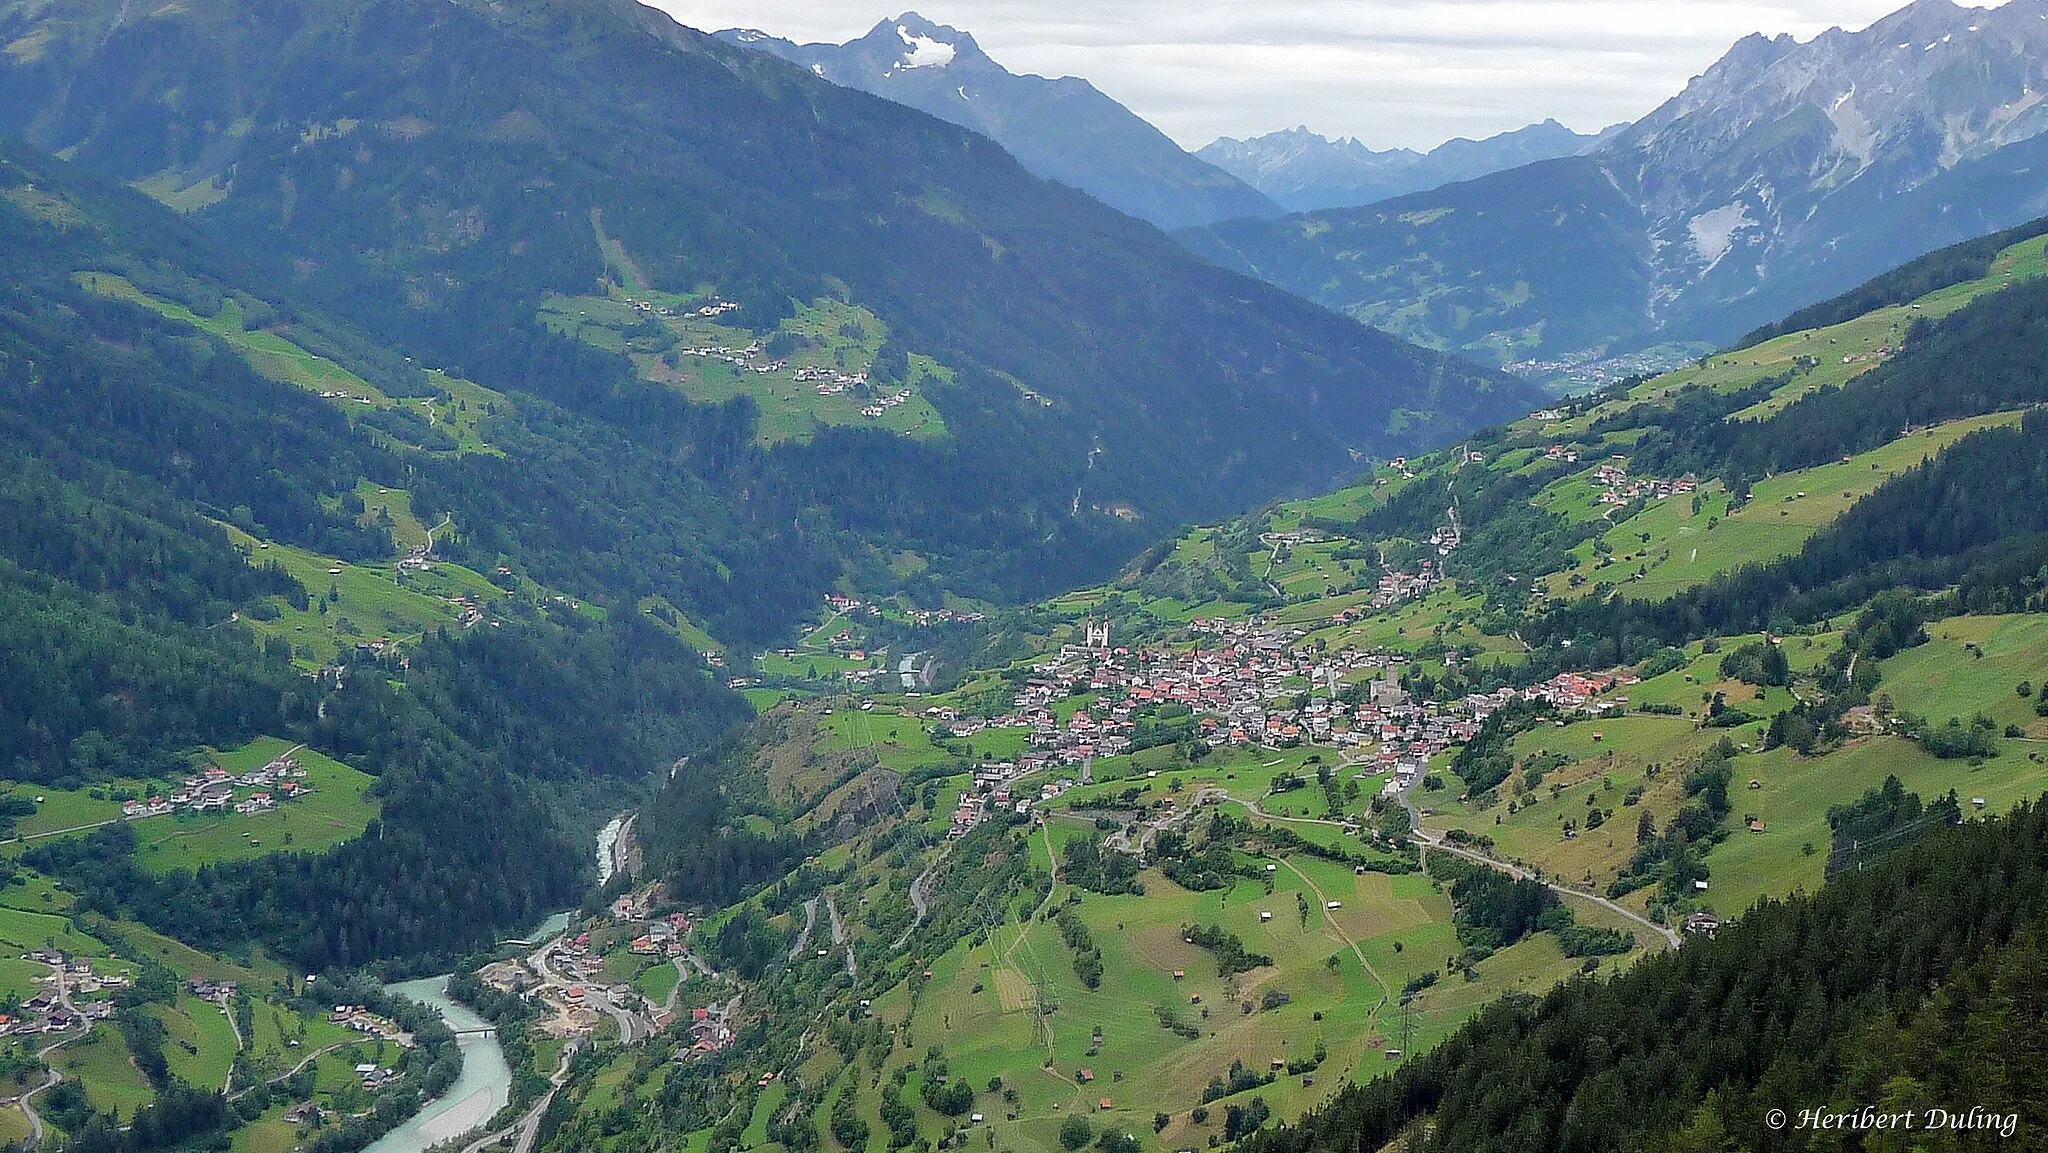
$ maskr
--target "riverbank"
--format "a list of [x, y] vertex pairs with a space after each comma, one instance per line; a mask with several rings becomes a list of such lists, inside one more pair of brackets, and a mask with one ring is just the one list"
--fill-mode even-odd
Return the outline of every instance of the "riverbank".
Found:
[[422, 1107], [420, 1111], [367, 1147], [365, 1153], [424, 1153], [428, 1148], [468, 1134], [490, 1120], [510, 1102], [512, 1072], [494, 1033], [470, 1031], [491, 1029], [491, 1023], [448, 995], [448, 974], [387, 985], [385, 991], [437, 1010], [450, 1029], [458, 1032], [457, 1045], [464, 1061], [461, 1074], [448, 1090]]

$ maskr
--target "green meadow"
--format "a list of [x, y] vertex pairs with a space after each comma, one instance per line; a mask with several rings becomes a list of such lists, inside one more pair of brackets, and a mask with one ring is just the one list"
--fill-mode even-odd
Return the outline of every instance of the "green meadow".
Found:
[[152, 1005], [148, 1011], [165, 1025], [164, 1052], [172, 1074], [198, 1087], [216, 1088], [224, 1085], [238, 1049], [233, 1026], [219, 1006], [182, 993], [174, 1005]]
[[289, 749], [308, 773], [309, 795], [280, 803], [276, 809], [256, 814], [176, 814], [135, 821], [138, 860], [151, 871], [161, 873], [227, 861], [252, 859], [280, 852], [319, 852], [358, 836], [377, 813], [378, 806], [368, 793], [375, 779], [319, 753], [272, 738], [262, 738], [234, 752], [214, 754], [213, 761], [234, 774], [259, 766]]
[[51, 1055], [50, 1062], [53, 1068], [81, 1081], [88, 1101], [99, 1111], [118, 1110], [123, 1117], [131, 1117], [135, 1111], [154, 1101], [154, 1091], [140, 1070], [134, 1065], [131, 1053], [120, 1033], [110, 1023], [94, 1024], [89, 1038], [72, 1042]]
[[427, 571], [400, 571], [395, 561], [369, 564], [344, 562], [289, 545], [260, 540], [232, 526], [225, 526], [231, 541], [249, 556], [252, 564], [276, 564], [304, 585], [311, 599], [307, 609], [298, 609], [278, 598], [271, 599], [278, 615], [273, 620], [243, 620], [257, 635], [282, 637], [292, 645], [296, 662], [309, 667], [331, 662], [343, 647], [381, 640], [395, 643], [413, 640], [438, 627], [459, 627], [461, 609], [452, 598], [466, 597], [481, 607], [507, 595], [476, 572], [449, 562], [435, 560]]
[[[139, 305], [167, 318], [193, 326], [227, 343], [262, 376], [311, 391], [331, 401], [353, 420], [367, 410], [405, 407], [454, 438], [458, 452], [503, 453], [488, 443], [480, 425], [492, 412], [510, 411], [510, 400], [490, 389], [436, 370], [427, 371], [427, 382], [441, 391], [433, 397], [393, 398], [342, 365], [298, 345], [282, 333], [251, 324], [239, 299], [225, 298], [215, 316], [201, 316], [184, 305], [147, 294], [123, 276], [100, 272], [79, 272], [74, 279], [86, 290]], [[377, 438], [388, 443], [398, 443], [380, 432]]]
[[[194, 771], [211, 762], [238, 776], [289, 751], [308, 772], [309, 794], [258, 814], [178, 812], [133, 820], [139, 862], [152, 871], [191, 870], [210, 863], [251, 859], [280, 852], [319, 852], [360, 834], [378, 810], [369, 793], [375, 779], [315, 751], [277, 738], [262, 737], [234, 750], [201, 750], [193, 756]], [[180, 786], [175, 779], [149, 782], [125, 780], [77, 791], [19, 784], [11, 786], [12, 794], [39, 800], [36, 813], [21, 819], [16, 830], [23, 838], [34, 839], [121, 819], [121, 802], [112, 798], [117, 791], [140, 797], [167, 794]], [[1, 904], [56, 911], [67, 907], [70, 899], [38, 876], [30, 875], [39, 887], [20, 895], [11, 887]], [[52, 899], [38, 903], [24, 898], [49, 893]], [[22, 910], [0, 907], [0, 925], [9, 913]]]
[[[723, 403], [743, 395], [753, 398], [760, 413], [758, 438], [763, 444], [810, 440], [820, 429], [833, 426], [879, 427], [918, 439], [935, 439], [948, 434], [943, 418], [922, 394], [928, 383], [950, 383], [952, 371], [927, 356], [911, 355], [903, 382], [868, 386], [864, 395], [850, 389], [826, 395], [818, 391], [821, 381], [798, 381], [799, 370], [825, 370], [849, 375], [868, 371], [888, 337], [888, 327], [868, 309], [827, 296], [801, 306], [771, 332], [761, 333], [695, 314], [701, 298], [673, 296], [631, 284], [607, 297], [550, 295], [543, 300], [538, 318], [552, 331], [631, 358], [644, 379], [672, 386], [700, 403]], [[764, 373], [751, 366], [770, 363], [765, 351], [743, 366], [691, 351], [712, 348], [738, 349], [779, 337], [791, 344], [782, 367]], [[864, 416], [860, 410], [907, 388], [908, 400], [886, 407], [880, 417]]]
[[1653, 502], [1644, 511], [1611, 528], [1598, 539], [1610, 550], [1602, 555], [1590, 541], [1572, 550], [1573, 566], [1544, 578], [1552, 596], [1568, 596], [1612, 585], [1634, 599], [1661, 600], [1744, 565], [1772, 561], [1798, 552], [1808, 539], [1886, 481], [1914, 467], [1975, 431], [2018, 424], [2019, 413], [1997, 413], [1947, 423], [1904, 437], [1850, 459], [1758, 480], [1745, 507], [1730, 514], [1728, 493], [1716, 482], [1703, 487], [1696, 512], [1689, 497], [1677, 496]]

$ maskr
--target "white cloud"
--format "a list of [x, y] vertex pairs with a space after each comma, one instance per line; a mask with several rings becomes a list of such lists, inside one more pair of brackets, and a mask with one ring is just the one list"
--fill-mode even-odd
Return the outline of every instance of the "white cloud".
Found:
[[928, 18], [972, 32], [987, 53], [1014, 71], [1083, 76], [1191, 149], [1219, 135], [1245, 136], [1303, 123], [1327, 135], [1355, 135], [1374, 147], [1428, 147], [1452, 136], [1482, 136], [1552, 116], [1583, 132], [1640, 116], [1676, 92], [1745, 34], [1789, 32], [1806, 39], [1834, 25], [1858, 29], [1897, 7], [1902, 0], [1178, 0], [790, 0], [648, 0], [694, 28], [756, 27], [799, 41], [852, 39], [900, 11], [877, 4], [909, 4]]

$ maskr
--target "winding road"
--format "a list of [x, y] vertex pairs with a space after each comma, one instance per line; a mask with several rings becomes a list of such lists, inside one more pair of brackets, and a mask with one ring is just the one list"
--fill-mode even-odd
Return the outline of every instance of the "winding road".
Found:
[[789, 952], [788, 960], [797, 961], [807, 949], [816, 924], [819, 901], [815, 896], [804, 903], [805, 923]]
[[[1677, 948], [1682, 940], [1679, 933], [1667, 926], [1657, 924], [1634, 910], [1601, 895], [1563, 884], [1512, 863], [1496, 859], [1451, 843], [1444, 835], [1426, 828], [1421, 821], [1421, 815], [1405, 788], [1396, 795], [1410, 817], [1411, 835], [1428, 851], [1439, 851], [1485, 866], [1515, 879], [1533, 880], [1559, 894], [1594, 904], [1652, 933], [1669, 948]], [[1342, 827], [1342, 823], [1325, 819], [1286, 816], [1269, 812], [1253, 800], [1230, 798], [1242, 804], [1254, 815], [1277, 822]]]
[[1594, 904], [1652, 932], [1667, 946], [1674, 949], [1680, 946], [1682, 939], [1679, 933], [1668, 926], [1658, 924], [1629, 908], [1601, 895], [1556, 882], [1515, 864], [1499, 860], [1451, 843], [1444, 835], [1428, 829], [1421, 823], [1421, 814], [1409, 796], [1410, 789], [1401, 790], [1397, 796], [1410, 818], [1411, 834], [1429, 850], [1439, 851], [1492, 869], [1517, 880], [1534, 880], [1562, 896], [1568, 896]]
[[[33, 1107], [32, 1098], [58, 1084], [62, 1079], [62, 1074], [54, 1068], [47, 1068], [44, 1081], [26, 1091], [19, 1100], [19, 1105], [31, 1128], [29, 1148], [40, 1147], [47, 1125]], [[48, 1055], [65, 1045], [89, 1035], [93, 1024], [79, 1016], [70, 999], [69, 985], [63, 965], [52, 965], [56, 979], [58, 1003], [66, 1011], [78, 1018], [84, 1026], [82, 1031], [62, 1038], [39, 1050], [36, 1055], [38, 1060], [47, 1062]]]
[[516, 1121], [511, 1125], [478, 1138], [464, 1147], [463, 1153], [475, 1153], [512, 1135], [517, 1134], [513, 1147], [514, 1153], [530, 1153], [537, 1139], [539, 1124], [555, 1094], [566, 1080], [574, 1057], [580, 1050], [583, 1040], [579, 1037], [571, 1040], [564, 1048], [559, 1058], [557, 1068], [549, 1079], [549, 1089]]

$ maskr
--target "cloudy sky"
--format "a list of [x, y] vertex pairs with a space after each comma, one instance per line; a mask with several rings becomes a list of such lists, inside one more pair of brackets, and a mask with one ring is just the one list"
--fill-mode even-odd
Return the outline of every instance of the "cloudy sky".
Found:
[[755, 27], [798, 41], [853, 39], [906, 4], [933, 20], [971, 31], [988, 53], [1013, 71], [1084, 76], [1191, 149], [1221, 135], [1243, 136], [1303, 124], [1327, 135], [1357, 136], [1373, 147], [1429, 147], [1453, 136], [1482, 136], [1552, 116], [1581, 132], [1639, 117], [1678, 90], [1748, 32], [1792, 33], [1804, 40], [1835, 24], [1856, 30], [1903, 4], [1903, 0], [1098, 0], [648, 0], [696, 28]]

